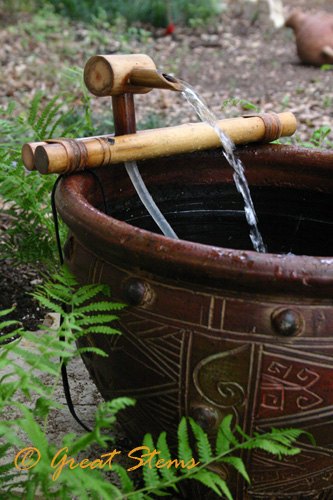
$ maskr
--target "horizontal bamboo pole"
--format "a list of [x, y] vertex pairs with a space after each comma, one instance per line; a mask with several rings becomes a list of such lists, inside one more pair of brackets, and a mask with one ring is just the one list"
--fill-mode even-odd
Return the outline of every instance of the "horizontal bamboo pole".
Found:
[[[60, 139], [58, 144], [56, 139], [53, 143], [29, 143], [24, 146], [22, 152], [23, 162], [28, 169], [35, 167], [41, 174], [60, 173], [67, 173], [72, 171], [99, 167], [103, 165], [121, 163], [129, 161], [136, 161], [215, 148], [221, 146], [220, 140], [212, 128], [204, 123], [189, 124], [158, 129], [140, 131], [134, 134], [119, 136], [105, 136], [82, 138], [75, 140]], [[291, 113], [287, 112], [276, 115], [262, 115], [273, 118], [271, 122], [257, 116], [235, 118], [219, 121], [219, 125], [226, 134], [238, 145], [261, 141], [271, 142], [274, 138], [271, 134], [272, 123], [276, 122], [279, 126], [277, 137], [284, 136], [290, 136], [295, 132], [297, 124], [295, 116]]]

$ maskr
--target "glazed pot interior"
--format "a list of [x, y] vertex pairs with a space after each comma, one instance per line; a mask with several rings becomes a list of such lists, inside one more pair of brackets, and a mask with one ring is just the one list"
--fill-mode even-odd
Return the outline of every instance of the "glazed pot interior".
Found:
[[[235, 186], [228, 184], [190, 186], [178, 183], [169, 185], [151, 186], [150, 191], [156, 203], [178, 236], [183, 240], [239, 250], [253, 250], [249, 234], [249, 226], [245, 218], [243, 201]], [[294, 188], [285, 188], [270, 186], [252, 186], [251, 192], [259, 223], [259, 227], [268, 252], [272, 253], [317, 256], [329, 255], [332, 250], [330, 235], [333, 231], [333, 198], [330, 194]], [[160, 230], [145, 209], [137, 196], [135, 195], [125, 200], [108, 202], [109, 214], [115, 218], [137, 227], [161, 234]]]
[[221, 150], [217, 150], [146, 161], [137, 165], [148, 189], [180, 239], [169, 238], [162, 236], [137, 196], [123, 164], [107, 166], [97, 170], [100, 183], [89, 171], [78, 173], [63, 179], [56, 194], [57, 207], [60, 215], [78, 241], [95, 255], [107, 262], [116, 262], [122, 267], [160, 275], [167, 279], [178, 279], [204, 286], [227, 287], [273, 293], [280, 293], [287, 288], [289, 294], [325, 296], [330, 293], [332, 280], [332, 263], [333, 203], [332, 152], [276, 145], [241, 148], [238, 153], [243, 162], [267, 252], [261, 253], [253, 251], [244, 214], [243, 200], [234, 185], [233, 171], [224, 158]]
[[[240, 151], [243, 161], [262, 236], [268, 253], [313, 256], [328, 256], [332, 254], [333, 214], [332, 182], [326, 181], [327, 170], [320, 178], [321, 168], [317, 168], [315, 151], [305, 167], [296, 158], [288, 158], [294, 148], [272, 146], [263, 146], [256, 149], [246, 148]], [[226, 162], [221, 152], [204, 152], [199, 154], [169, 159], [150, 160], [139, 165], [142, 176], [157, 205], [181, 240], [237, 250], [253, 250], [245, 217], [243, 200], [234, 183], [232, 169]], [[108, 203], [107, 214], [115, 219], [161, 235], [161, 232], [138, 198], [122, 165], [103, 176]], [[91, 201], [95, 207], [104, 210], [100, 197]], [[300, 148], [295, 148], [301, 158]]]

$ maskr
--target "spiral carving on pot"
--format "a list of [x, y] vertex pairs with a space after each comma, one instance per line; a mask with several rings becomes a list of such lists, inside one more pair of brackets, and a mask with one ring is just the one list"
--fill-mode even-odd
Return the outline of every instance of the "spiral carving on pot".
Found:
[[199, 393], [206, 401], [215, 406], [222, 409], [235, 409], [244, 405], [246, 400], [245, 391], [239, 381], [230, 379], [237, 371], [233, 369], [238, 360], [237, 355], [244, 351], [244, 346], [227, 351], [219, 353], [208, 357], [200, 361], [194, 369], [193, 374], [194, 385]]

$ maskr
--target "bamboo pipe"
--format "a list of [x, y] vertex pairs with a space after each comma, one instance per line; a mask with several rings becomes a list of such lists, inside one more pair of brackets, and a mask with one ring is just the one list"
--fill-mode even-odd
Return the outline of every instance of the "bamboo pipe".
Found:
[[99, 55], [91, 57], [87, 62], [84, 69], [84, 79], [86, 86], [91, 93], [96, 96], [118, 96], [127, 93], [146, 93], [150, 91], [154, 88], [161, 88], [180, 92], [184, 89], [177, 79], [156, 69], [155, 64], [149, 56], [142, 54], [136, 54], [122, 55]]
[[133, 68], [130, 74], [129, 79], [130, 84], [137, 86], [142, 86], [144, 85], [148, 88], [154, 88], [167, 89], [175, 91], [181, 92], [185, 89], [180, 82], [175, 78], [169, 75], [158, 70], [151, 69]]
[[[43, 174], [56, 173], [60, 174], [112, 164], [150, 159], [156, 157], [187, 153], [195, 151], [216, 148], [221, 146], [219, 138], [211, 127], [203, 123], [190, 123], [183, 125], [158, 129], [140, 131], [136, 133], [114, 137], [110, 135], [77, 139], [64, 139], [54, 140], [49, 143], [42, 142], [35, 148], [34, 161], [37, 170]], [[295, 132], [297, 124], [295, 116], [290, 111], [276, 115], [273, 113], [247, 117], [243, 117], [224, 120], [218, 122], [223, 131], [238, 145], [261, 141], [269, 142], [281, 136], [290, 136]], [[33, 164], [29, 155], [24, 153], [32, 150], [31, 142], [23, 146], [22, 154], [24, 165], [28, 168]]]
[[90, 58], [87, 62], [84, 69], [84, 81], [86, 86], [91, 93], [96, 96], [117, 96], [128, 92], [144, 94], [151, 91], [152, 87], [146, 86], [144, 80], [142, 85], [132, 85], [130, 81], [130, 73], [135, 68], [156, 70], [155, 64], [151, 58], [144, 54], [132, 54], [126, 55], [118, 54], [116, 55], [97, 55]]

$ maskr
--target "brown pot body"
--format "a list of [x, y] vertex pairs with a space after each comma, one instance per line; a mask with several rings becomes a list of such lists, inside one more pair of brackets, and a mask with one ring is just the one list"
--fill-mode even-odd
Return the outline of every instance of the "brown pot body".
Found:
[[[102, 207], [102, 195], [96, 180], [88, 171], [62, 179], [56, 194], [57, 206], [61, 216], [71, 230], [65, 248], [66, 261], [81, 283], [109, 283], [113, 300], [129, 303], [129, 307], [120, 312], [117, 326], [122, 332], [121, 336], [87, 335], [79, 345], [96, 345], [109, 353], [108, 359], [86, 354], [84, 359], [94, 381], [105, 399], [121, 396], [135, 397], [137, 405], [122, 414], [122, 423], [132, 437], [134, 446], [140, 446], [144, 432], [158, 433], [166, 429], [172, 441], [181, 415], [190, 415], [205, 428], [213, 441], [222, 418], [229, 414], [248, 434], [263, 432], [271, 427], [299, 427], [313, 433], [317, 443], [316, 448], [305, 438], [300, 441], [301, 454], [279, 460], [259, 450], [242, 455], [251, 478], [251, 484], [248, 488], [233, 471], [221, 466], [219, 472], [227, 481], [236, 499], [333, 499], [333, 254], [289, 256], [271, 253], [261, 254], [254, 252], [167, 238], [154, 232], [139, 228], [106, 215], [95, 207]], [[301, 190], [316, 197], [332, 195], [333, 191], [333, 152], [285, 146], [269, 145], [241, 149], [239, 153], [246, 167], [246, 174], [252, 189]], [[144, 162], [139, 167], [147, 185], [152, 191], [156, 185], [168, 197], [169, 190], [187, 185], [193, 193], [197, 188], [214, 189], [222, 183], [226, 190], [233, 182], [231, 170], [219, 150]], [[123, 167], [118, 165], [98, 170], [112, 211], [120, 201], [127, 206], [135, 195]], [[189, 498], [216, 498], [199, 490], [189, 492]]]
[[[294, 29], [296, 39], [297, 53], [302, 62], [317, 66], [333, 63], [333, 14], [321, 12], [306, 15], [299, 10], [293, 12], [286, 22], [286, 26]], [[328, 55], [323, 49], [328, 46], [332, 51]]]

